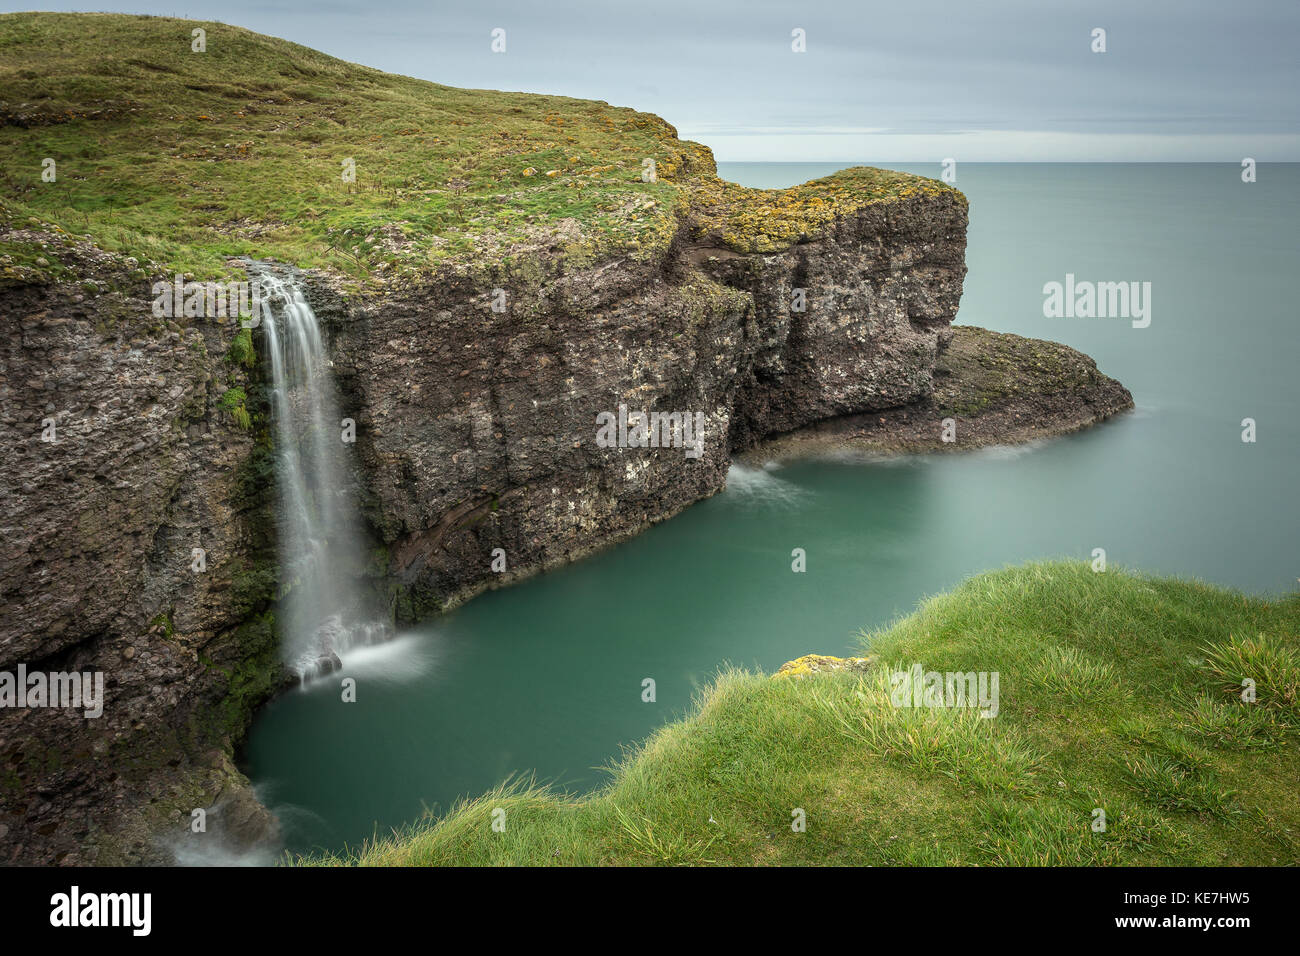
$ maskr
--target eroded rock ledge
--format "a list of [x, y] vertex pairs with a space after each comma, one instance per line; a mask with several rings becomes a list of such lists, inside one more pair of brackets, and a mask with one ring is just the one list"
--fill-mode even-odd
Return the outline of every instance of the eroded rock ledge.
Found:
[[[829, 419], [785, 435], [777, 436], [738, 456], [751, 464], [832, 455], [857, 454], [869, 457], [936, 452], [959, 452], [992, 445], [1012, 445], [1052, 438], [1090, 427], [1133, 407], [1133, 396], [1121, 383], [1100, 372], [1091, 358], [1063, 344], [965, 326], [954, 326], [952, 340], [935, 367], [933, 393], [916, 403], [883, 411]], [[943, 422], [953, 420], [953, 442], [943, 440]]]

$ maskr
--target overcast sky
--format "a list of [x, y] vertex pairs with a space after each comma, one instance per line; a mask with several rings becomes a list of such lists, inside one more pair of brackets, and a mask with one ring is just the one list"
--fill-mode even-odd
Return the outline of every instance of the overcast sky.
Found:
[[[1238, 161], [1300, 161], [1300, 2], [1296, 0], [696, 0], [469, 0], [456, 4], [432, 0], [241, 0], [68, 4], [29, 2], [2, 9], [96, 9], [220, 20], [301, 43], [358, 63], [456, 86], [543, 92], [598, 99], [661, 114], [686, 137], [709, 144], [720, 161], [874, 161], [878, 162], [1135, 160]], [[1093, 28], [1106, 29], [1106, 53], [1091, 52]], [[505, 29], [506, 53], [491, 52], [491, 31]], [[805, 30], [807, 52], [793, 53], [791, 31]]]

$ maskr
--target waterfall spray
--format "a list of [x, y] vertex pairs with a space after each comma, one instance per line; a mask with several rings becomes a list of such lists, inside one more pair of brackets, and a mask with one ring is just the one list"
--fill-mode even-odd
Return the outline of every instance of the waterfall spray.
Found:
[[260, 270], [263, 326], [272, 382], [271, 398], [280, 506], [278, 522], [281, 563], [281, 634], [286, 662], [304, 679], [334, 670], [348, 648], [388, 638], [388, 626], [378, 617], [359, 584], [364, 565], [364, 538], [350, 464], [350, 445], [346, 443], [329, 359], [318, 320], [295, 281]]

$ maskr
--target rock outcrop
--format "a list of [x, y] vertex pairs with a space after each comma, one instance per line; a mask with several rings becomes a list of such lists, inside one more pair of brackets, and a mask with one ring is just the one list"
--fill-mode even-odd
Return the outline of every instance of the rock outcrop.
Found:
[[[861, 208], [779, 252], [743, 254], [708, 243], [709, 220], [689, 218], [662, 262], [607, 261], [577, 272], [556, 274], [522, 289], [455, 281], [396, 287], [349, 304], [318, 285], [318, 309], [335, 329], [335, 366], [347, 408], [354, 411], [369, 513], [383, 547], [400, 619], [440, 610], [480, 589], [571, 560], [634, 533], [723, 488], [731, 454], [768, 436], [832, 416], [907, 405], [930, 394], [936, 360], [949, 336], [964, 277], [965, 201], [948, 189]], [[703, 415], [702, 450], [696, 458], [677, 448], [604, 448], [597, 442], [597, 415], [628, 409]], [[505, 571], [491, 569], [495, 549], [505, 552]]]
[[807, 457], [855, 455], [871, 458], [934, 452], [962, 452], [990, 445], [1020, 444], [1055, 437], [1090, 427], [1134, 407], [1132, 395], [1121, 383], [1100, 372], [1092, 358], [1062, 344], [967, 326], [956, 326], [934, 370], [934, 390], [921, 400], [885, 410], [835, 417], [774, 438], [737, 456], [751, 465]]

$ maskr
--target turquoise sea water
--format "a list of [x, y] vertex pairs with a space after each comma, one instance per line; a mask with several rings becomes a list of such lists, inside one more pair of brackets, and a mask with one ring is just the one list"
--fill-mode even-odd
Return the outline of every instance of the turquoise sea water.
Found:
[[[990, 165], [960, 165], [956, 184], [971, 200], [967, 280], [958, 322], [1065, 342], [1091, 355], [1134, 393], [1137, 410], [1088, 432], [1030, 447], [869, 463], [817, 460], [773, 470], [734, 468], [727, 491], [635, 539], [575, 565], [484, 596], [384, 647], [362, 652], [346, 664], [358, 681], [357, 703], [341, 704], [337, 684], [329, 681], [271, 702], [254, 724], [244, 755], [245, 769], [282, 820], [293, 849], [350, 845], [524, 772], [579, 792], [608, 779], [598, 768], [688, 707], [692, 692], [726, 663], [769, 669], [806, 652], [851, 653], [858, 629], [878, 627], [973, 573], [1034, 558], [1088, 556], [1102, 546], [1110, 562], [1264, 592], [1293, 588], [1300, 573], [1300, 512], [1295, 503], [1300, 430], [1300, 349], [1294, 289], [1300, 263], [1300, 165], [1260, 166], [1258, 183], [1244, 185], [1233, 165]], [[1069, 273], [1081, 280], [1151, 282], [1151, 322], [1144, 330], [1123, 319], [1044, 319], [1042, 286]], [[721, 164], [722, 176], [750, 186], [786, 186], [833, 172], [837, 165]], [[789, 554], [797, 546], [808, 551], [808, 572], [792, 574]], [[1258, 441], [1243, 444], [1241, 420], [1256, 419]], [[640, 699], [645, 677], [656, 681], [657, 703]], [[937, 178], [938, 166], [897, 166]]]

